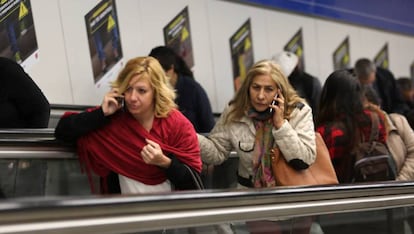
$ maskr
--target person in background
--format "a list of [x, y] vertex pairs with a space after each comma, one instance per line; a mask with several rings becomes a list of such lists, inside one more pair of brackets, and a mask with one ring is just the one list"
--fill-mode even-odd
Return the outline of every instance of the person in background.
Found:
[[370, 85], [374, 88], [377, 93], [380, 100], [381, 105], [381, 109], [389, 113], [399, 113], [404, 115], [409, 109], [409, 108], [404, 102], [400, 93], [394, 76], [391, 71], [377, 66], [370, 60], [366, 58], [361, 58], [356, 61], [353, 71], [362, 85]]
[[50, 115], [50, 106], [48, 100], [41, 90], [31, 78], [18, 63], [8, 58], [0, 57], [0, 72], [1, 76], [0, 81], [0, 108], [3, 112], [0, 116], [0, 128], [47, 128], [48, 126]]
[[379, 130], [378, 138], [373, 140], [386, 144], [386, 131], [384, 121], [384, 114], [381, 112], [374, 112], [368, 109], [364, 109], [364, 93], [358, 79], [347, 70], [337, 70], [330, 74], [323, 86], [319, 108], [318, 116], [316, 122], [317, 131], [320, 133], [328, 148], [338, 179], [340, 183], [349, 183], [353, 181], [354, 175], [354, 168], [355, 158], [352, 153], [358, 146], [362, 135], [365, 139], [369, 139], [371, 131], [372, 115], [377, 113], [380, 120], [378, 128]]
[[66, 113], [57, 124], [55, 131], [56, 138], [67, 142], [77, 142], [79, 160], [88, 172], [92, 171], [104, 178], [112, 171], [118, 174], [122, 194], [157, 192], [166, 192], [172, 190], [172, 186], [176, 189], [194, 189], [194, 181], [190, 170], [196, 173], [200, 173], [202, 164], [196, 132], [190, 121], [177, 110], [174, 102], [175, 94], [164, 71], [158, 61], [151, 57], [138, 57], [129, 60], [112, 85], [112, 89], [104, 96], [101, 106], [81, 113]]
[[[387, 135], [386, 143], [389, 150], [393, 157], [395, 164], [397, 173], [396, 178], [397, 181], [410, 181], [414, 180], [414, 132], [404, 115], [393, 113], [389, 114], [380, 109], [380, 100], [375, 90], [370, 86], [363, 86], [365, 97], [364, 105], [367, 108], [382, 112], [385, 117], [385, 124]], [[387, 225], [391, 225], [392, 233], [404, 233], [406, 229], [404, 223], [407, 222], [412, 230], [414, 225], [414, 220], [412, 214], [412, 207], [404, 207], [405, 211], [397, 209], [392, 209], [386, 210], [387, 219]], [[395, 217], [404, 212], [406, 215], [406, 220], [400, 219], [395, 219]], [[381, 227], [381, 223], [377, 226]]]
[[303, 70], [301, 65], [300, 60], [296, 54], [287, 51], [283, 51], [273, 56], [272, 60], [279, 64], [283, 73], [288, 79], [290, 83], [295, 89], [301, 97], [305, 98], [308, 103], [312, 108], [314, 119], [317, 115], [317, 113], [319, 102], [320, 96], [322, 88], [321, 83], [318, 78], [314, 77]]
[[[149, 55], [157, 59], [160, 63], [169, 78], [170, 82], [175, 89], [177, 96], [175, 101], [177, 104], [179, 109], [191, 122], [198, 133], [208, 133], [213, 127], [215, 123], [214, 115], [213, 115], [209, 99], [204, 89], [195, 79], [192, 72], [183, 58], [176, 53], [172, 48], [165, 46], [157, 46], [150, 51]], [[207, 188], [213, 187], [213, 182], [210, 175], [214, 175], [221, 166], [213, 167], [215, 166], [207, 166], [203, 165], [203, 173], [200, 175]]]
[[[50, 116], [50, 106], [48, 100], [41, 90], [31, 78], [18, 63], [10, 59], [4, 57], [0, 57], [0, 107], [1, 111], [0, 118], [0, 128], [47, 128]], [[47, 168], [47, 163], [41, 160], [32, 160], [22, 159], [20, 160], [0, 160], [0, 191], [0, 197], [5, 197], [38, 196], [43, 195], [45, 191], [45, 180]]]
[[403, 99], [410, 108], [413, 109], [414, 107], [414, 87], [413, 82], [410, 78], [404, 77], [399, 77], [401, 78], [397, 79], [397, 85], [402, 95]]
[[[401, 181], [409, 181], [414, 180], [414, 132], [404, 115], [396, 113], [387, 114], [385, 111], [382, 111], [385, 115], [387, 135], [387, 145], [395, 161], [397, 170], [397, 175], [396, 180]], [[366, 104], [364, 105], [368, 106], [372, 109], [380, 109], [379, 102], [379, 97], [375, 91], [372, 87], [366, 86], [365, 89]]]
[[404, 115], [408, 121], [410, 127], [414, 129], [414, 87], [413, 82], [410, 78], [402, 77], [398, 79], [397, 80], [397, 85], [399, 89], [406, 104], [409, 108], [404, 114]]
[[370, 60], [366, 58], [361, 58], [356, 61], [353, 71], [356, 76], [362, 85], [372, 85], [375, 83], [376, 79], [376, 73], [377, 69], [375, 64]]
[[[333, 165], [340, 183], [354, 183], [354, 176], [355, 154], [352, 153], [359, 147], [361, 137], [368, 140], [370, 137], [374, 115], [377, 115], [379, 120], [378, 126], [378, 134], [374, 141], [386, 144], [387, 134], [385, 118], [383, 112], [378, 109], [374, 110], [365, 106], [365, 97], [363, 85], [360, 82], [348, 69], [333, 71], [325, 81], [322, 91], [318, 115], [316, 122], [316, 130], [320, 133], [324, 140], [329, 151]], [[332, 233], [337, 232], [338, 228], [345, 230], [351, 229], [347, 232], [366, 233], [385, 233], [392, 228], [395, 228], [394, 223], [391, 224], [392, 211], [386, 210], [385, 212], [386, 218], [378, 220], [365, 219], [361, 215], [361, 222], [355, 223], [350, 227], [346, 225], [338, 225], [334, 226], [321, 224], [322, 229], [326, 233]], [[398, 231], [394, 233], [403, 233]], [[398, 225], [399, 229], [402, 226]]]
[[169, 78], [169, 81], [176, 90], [177, 95], [176, 102], [180, 110], [191, 122], [198, 133], [208, 133], [214, 126], [215, 122], [209, 99], [205, 91], [199, 83], [195, 80], [192, 72], [183, 59], [170, 48], [165, 46], [159, 46], [152, 49], [149, 55], [157, 59], [160, 63]]
[[[198, 134], [203, 163], [217, 165], [227, 160], [231, 151], [236, 151], [239, 157], [238, 174], [238, 189], [274, 187], [276, 183], [271, 168], [271, 151], [275, 146], [279, 147], [285, 158], [293, 168], [300, 170], [308, 168], [314, 161], [316, 156], [315, 134], [311, 108], [304, 99], [300, 97], [289, 83], [277, 64], [270, 60], [263, 60], [256, 63], [249, 69], [245, 80], [240, 88], [223, 112], [208, 137]], [[278, 223], [277, 227], [273, 227], [274, 222], [253, 222], [248, 224], [251, 233], [256, 233], [258, 228], [268, 228], [271, 232], [282, 226], [292, 224], [292, 219], [285, 223]], [[305, 225], [304, 232], [309, 233], [310, 222], [309, 225]]]

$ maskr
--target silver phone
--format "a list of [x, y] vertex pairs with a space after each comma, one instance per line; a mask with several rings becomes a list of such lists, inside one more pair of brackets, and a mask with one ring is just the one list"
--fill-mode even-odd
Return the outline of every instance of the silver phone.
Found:
[[[272, 100], [271, 105], [277, 105], [278, 104], [277, 100]], [[269, 112], [272, 113], [273, 112], [273, 108], [269, 107]], [[276, 93], [276, 96], [275, 94], [274, 99], [277, 98], [278, 98], [278, 93]]]

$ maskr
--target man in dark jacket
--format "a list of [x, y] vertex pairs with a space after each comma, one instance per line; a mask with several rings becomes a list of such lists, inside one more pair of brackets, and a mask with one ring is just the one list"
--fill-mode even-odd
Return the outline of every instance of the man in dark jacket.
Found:
[[399, 90], [394, 76], [391, 71], [377, 66], [376, 79], [374, 86], [380, 96], [382, 101], [381, 105], [382, 109], [388, 113], [399, 113], [404, 115], [409, 109], [408, 105], [404, 101]]
[[409, 108], [404, 102], [400, 93], [394, 76], [391, 71], [380, 67], [376, 67], [374, 63], [368, 59], [362, 58], [355, 63], [354, 72], [361, 84], [366, 85], [372, 85], [381, 100], [381, 108], [388, 113], [397, 113], [405, 115]]

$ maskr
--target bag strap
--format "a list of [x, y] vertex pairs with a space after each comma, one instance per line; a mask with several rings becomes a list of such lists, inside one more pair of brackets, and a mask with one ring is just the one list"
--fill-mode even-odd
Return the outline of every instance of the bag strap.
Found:
[[372, 110], [371, 126], [371, 130], [369, 142], [373, 142], [374, 140], [374, 139], [378, 138], [379, 134], [379, 127], [378, 129], [379, 122], [379, 118], [377, 113], [373, 111]]
[[193, 181], [195, 185], [198, 190], [202, 190], [205, 189], [202, 181], [201, 178], [198, 173], [195, 173], [188, 165], [184, 164], [183, 164], [187, 169], [190, 173], [192, 177]]

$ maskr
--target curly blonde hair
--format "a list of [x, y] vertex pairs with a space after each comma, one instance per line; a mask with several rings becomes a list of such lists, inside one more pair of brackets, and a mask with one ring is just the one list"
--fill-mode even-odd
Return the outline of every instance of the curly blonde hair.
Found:
[[173, 109], [178, 108], [174, 101], [176, 97], [176, 94], [169, 81], [163, 69], [157, 59], [148, 56], [146, 57], [137, 57], [129, 60], [123, 69], [122, 69], [117, 78], [111, 85], [114, 88], [118, 88], [120, 93], [124, 93], [128, 87], [130, 82], [133, 77], [139, 76], [139, 79], [147, 79], [154, 90], [155, 117], [164, 118], [168, 116], [169, 112]]
[[306, 103], [306, 101], [298, 95], [296, 91], [291, 85], [288, 80], [283, 74], [279, 66], [271, 60], [262, 60], [255, 63], [249, 70], [244, 81], [235, 96], [230, 103], [233, 107], [230, 111], [226, 122], [236, 120], [241, 118], [248, 110], [252, 108], [250, 97], [249, 89], [252, 84], [254, 78], [259, 75], [269, 75], [276, 84], [281, 89], [283, 96], [285, 100], [285, 111], [284, 116], [286, 119], [290, 119], [290, 115], [295, 108], [297, 103]]

